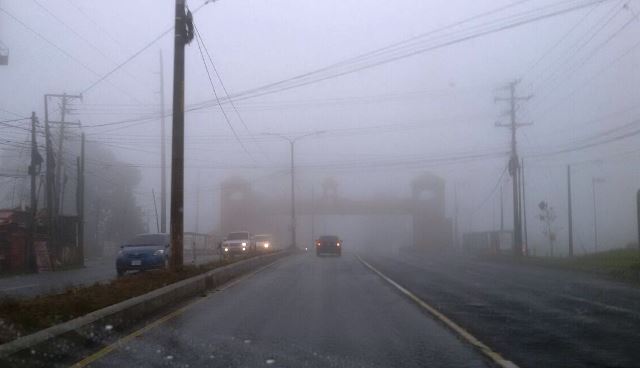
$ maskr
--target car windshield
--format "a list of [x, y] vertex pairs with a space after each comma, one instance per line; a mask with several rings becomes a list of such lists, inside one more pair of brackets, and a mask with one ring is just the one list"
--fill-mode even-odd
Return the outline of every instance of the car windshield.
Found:
[[270, 241], [270, 237], [268, 236], [255, 236], [255, 241], [260, 242], [265, 242]]
[[322, 242], [338, 242], [338, 237], [336, 236], [321, 236], [319, 240]]
[[237, 232], [233, 233], [230, 233], [227, 238], [227, 240], [247, 240], [249, 237], [248, 233], [244, 232]]
[[162, 246], [168, 244], [168, 236], [161, 234], [145, 234], [143, 235], [139, 235], [127, 241], [124, 245], [129, 247], [130, 246]]

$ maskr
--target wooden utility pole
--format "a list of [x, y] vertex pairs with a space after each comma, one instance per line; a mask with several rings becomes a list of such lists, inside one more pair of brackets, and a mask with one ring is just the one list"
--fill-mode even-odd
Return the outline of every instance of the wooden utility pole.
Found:
[[457, 250], [461, 248], [459, 242], [459, 214], [458, 191], [458, 184], [454, 182], [454, 246]]
[[37, 206], [37, 188], [36, 179], [39, 174], [42, 160], [37, 148], [36, 133], [37, 118], [35, 112], [32, 112], [31, 119], [31, 162], [28, 170], [30, 177], [30, 207], [29, 230], [30, 235], [28, 242], [28, 247], [26, 253], [26, 265], [30, 271], [35, 271], [36, 269], [34, 246], [36, 228]]
[[161, 175], [160, 198], [160, 227], [159, 232], [166, 233], [166, 217], [167, 209], [166, 211], [167, 200], [166, 185], [167, 181], [166, 172], [166, 129], [165, 112], [164, 77], [164, 73], [162, 52], [161, 49], [159, 53], [160, 77], [160, 105], [161, 127]]
[[183, 244], [184, 186], [184, 79], [185, 67], [184, 63], [185, 55], [184, 48], [193, 38], [193, 25], [190, 12], [185, 10], [185, 0], [176, 0], [175, 15], [174, 65], [173, 95], [172, 152], [171, 195], [171, 230], [171, 247], [170, 268], [173, 272], [182, 270], [183, 264]]
[[158, 214], [158, 210], [156, 200], [155, 192], [153, 188], [152, 189], [152, 194], [154, 206], [155, 213], [156, 225], [157, 232], [160, 232], [160, 226]]
[[520, 257], [523, 253], [522, 244], [522, 221], [520, 203], [520, 193], [519, 178], [520, 164], [517, 151], [517, 137], [516, 132], [518, 127], [532, 124], [528, 123], [526, 124], [518, 123], [516, 118], [517, 102], [523, 100], [528, 100], [532, 96], [524, 97], [520, 97], [516, 96], [516, 87], [519, 81], [512, 81], [507, 87], [509, 91], [509, 97], [505, 98], [496, 98], [496, 101], [506, 101], [510, 104], [507, 113], [510, 119], [509, 123], [505, 124], [495, 123], [499, 127], [509, 127], [511, 134], [511, 153], [509, 163], [509, 172], [512, 178], [513, 190], [513, 244], [512, 248], [515, 255]]
[[197, 261], [197, 254], [196, 247], [197, 239], [199, 236], [200, 209], [200, 172], [199, 170], [197, 175], [196, 194], [196, 203], [195, 226], [195, 234], [192, 240], [192, 256], [194, 265]]
[[503, 191], [504, 193], [504, 187], [502, 183], [500, 185], [500, 231], [504, 231], [504, 196]]
[[525, 248], [525, 255], [529, 255], [528, 230], [527, 226], [526, 205], [525, 173], [524, 166], [524, 159], [521, 159], [521, 198], [522, 206], [523, 232], [523, 236]]
[[77, 159], [77, 179], [76, 194], [77, 192], [76, 200], [78, 224], [79, 257], [81, 261], [81, 264], [84, 264], [84, 235], [85, 217], [84, 213], [85, 181], [85, 134], [81, 133], [81, 150], [80, 155]]
[[53, 205], [53, 170], [54, 168], [49, 121], [48, 116], [48, 101], [49, 95], [45, 95], [44, 98], [45, 131], [46, 161], [45, 191], [47, 220], [46, 222], [48, 239], [47, 239], [50, 245], [53, 240], [54, 228]]
[[49, 95], [62, 98], [61, 107], [61, 121], [56, 122], [59, 126], [58, 149], [56, 163], [56, 179], [55, 184], [56, 195], [54, 204], [56, 209], [56, 214], [59, 215], [63, 214], [64, 206], [64, 197], [66, 181], [67, 182], [64, 164], [64, 149], [65, 129], [67, 124], [78, 125], [80, 123], [74, 123], [66, 122], [66, 115], [68, 111], [68, 104], [70, 99], [82, 99], [82, 95], [68, 95], [65, 93], [61, 95]]
[[315, 184], [312, 184], [311, 203], [311, 243], [309, 244], [315, 244], [316, 239], [315, 238]]
[[291, 176], [291, 233], [292, 239], [291, 248], [296, 248], [296, 213], [295, 208], [296, 210], [295, 203], [295, 174], [294, 155], [294, 151], [295, 143], [292, 139], [290, 142], [291, 166], [291, 173], [290, 178]]
[[638, 238], [638, 249], [640, 252], [640, 189], [639, 189], [636, 194], [636, 202], [637, 218]]
[[63, 151], [65, 128], [65, 122], [67, 107], [67, 96], [65, 92], [62, 97], [61, 108], [61, 119], [59, 123], [59, 131], [55, 172], [55, 180], [54, 184], [56, 193], [54, 203], [56, 216], [62, 214], [63, 202], [62, 204], [64, 190], [62, 189], [63, 183], [62, 179], [64, 162]]
[[569, 250], [568, 248], [569, 255], [571, 258], [574, 254], [573, 231], [573, 227], [572, 204], [572, 198], [571, 175], [571, 166], [567, 164], [567, 185], [568, 207], [568, 230]]
[[[82, 95], [69, 95], [65, 93], [63, 94], [47, 94], [44, 96], [45, 110], [45, 134], [47, 137], [47, 170], [49, 170], [47, 176], [47, 207], [50, 212], [50, 218], [53, 222], [54, 216], [61, 214], [61, 201], [63, 190], [63, 183], [62, 174], [64, 157], [63, 155], [64, 137], [66, 125], [79, 125], [79, 123], [72, 123], [66, 122], [67, 104], [70, 99], [82, 99]], [[49, 121], [48, 104], [50, 98], [57, 98], [61, 99], [61, 121]], [[57, 152], [57, 156], [54, 160], [53, 153], [53, 149], [49, 140], [51, 139], [50, 124], [59, 124], [59, 131]]]

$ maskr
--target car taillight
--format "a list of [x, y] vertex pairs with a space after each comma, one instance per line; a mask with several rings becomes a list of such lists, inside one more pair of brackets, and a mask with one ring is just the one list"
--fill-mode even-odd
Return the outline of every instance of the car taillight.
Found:
[[321, 244], [322, 243], [318, 241], [317, 243], [316, 241], [316, 246], [320, 246]]
[[341, 245], [338, 241], [336, 244], [337, 247], [340, 247]]

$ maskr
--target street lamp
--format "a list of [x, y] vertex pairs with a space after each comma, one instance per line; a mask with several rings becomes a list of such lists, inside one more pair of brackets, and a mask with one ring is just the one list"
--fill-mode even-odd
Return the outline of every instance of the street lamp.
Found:
[[598, 237], [597, 216], [597, 210], [596, 199], [595, 184], [598, 183], [602, 183], [605, 181], [603, 178], [599, 178], [593, 177], [592, 180], [592, 188], [593, 204], [593, 208], [594, 230], [594, 251], [597, 252], [598, 250]]
[[316, 131], [314, 132], [308, 133], [292, 137], [280, 134], [267, 132], [261, 134], [277, 137], [285, 140], [290, 143], [290, 162], [291, 170], [290, 168], [291, 186], [291, 248], [294, 248], [296, 245], [296, 224], [295, 201], [295, 191], [294, 178], [295, 174], [294, 159], [294, 153], [295, 143], [300, 139], [325, 133], [325, 131]]

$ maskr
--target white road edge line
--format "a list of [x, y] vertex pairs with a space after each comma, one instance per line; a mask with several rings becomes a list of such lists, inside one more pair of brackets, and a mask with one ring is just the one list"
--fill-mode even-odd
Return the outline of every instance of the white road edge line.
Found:
[[471, 345], [477, 350], [501, 368], [519, 368], [516, 364], [504, 358], [498, 353], [494, 351], [474, 336], [433, 307], [399, 284], [388, 277], [364, 260], [358, 255], [356, 255], [357, 259], [364, 265], [384, 280], [397, 289], [403, 294], [438, 320], [455, 333], [460, 338]]

